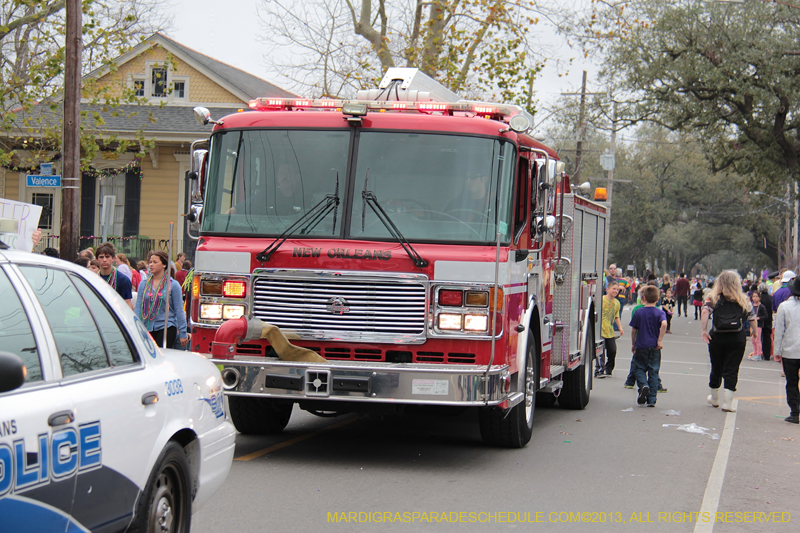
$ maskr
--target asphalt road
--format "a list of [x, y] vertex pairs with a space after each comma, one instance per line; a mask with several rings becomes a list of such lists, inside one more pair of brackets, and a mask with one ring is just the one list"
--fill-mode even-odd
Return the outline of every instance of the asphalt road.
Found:
[[[709, 365], [706, 345], [700, 339], [698, 322], [677, 316], [662, 354], [661, 377], [669, 392], [658, 395], [656, 409], [637, 407], [635, 391], [622, 388], [630, 360], [628, 334], [617, 343], [621, 349], [614, 377], [595, 381], [589, 405], [582, 411], [537, 408], [533, 440], [522, 450], [491, 449], [482, 444], [474, 411], [451, 417], [426, 416], [317, 418], [296, 408], [288, 428], [278, 437], [237, 437], [236, 460], [221, 492], [193, 516], [193, 533], [218, 532], [400, 531], [407, 532], [532, 530], [537, 531], [658, 531], [701, 532], [798, 531], [800, 527], [799, 462], [800, 427], [782, 421], [788, 414], [780, 366], [773, 362], [743, 362], [740, 372], [737, 413], [727, 414], [706, 404]], [[703, 434], [678, 429], [693, 424], [705, 429]], [[627, 309], [622, 323], [630, 321]]]

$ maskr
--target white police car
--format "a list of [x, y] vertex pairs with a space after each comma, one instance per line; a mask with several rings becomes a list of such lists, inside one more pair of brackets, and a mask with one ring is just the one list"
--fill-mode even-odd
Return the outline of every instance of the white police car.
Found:
[[216, 367], [200, 354], [158, 349], [145, 328], [115, 291], [96, 275], [71, 263], [27, 253], [0, 250], [0, 361], [0, 533], [112, 531], [163, 532], [189, 532], [192, 508], [202, 504], [221, 486], [231, 467], [236, 433], [225, 412], [220, 374]]

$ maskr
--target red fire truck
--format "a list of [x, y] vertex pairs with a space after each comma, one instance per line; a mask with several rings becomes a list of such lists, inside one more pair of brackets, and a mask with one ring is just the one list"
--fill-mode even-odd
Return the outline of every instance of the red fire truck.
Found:
[[[214, 121], [203, 107], [194, 110], [202, 123], [214, 123], [210, 139], [193, 143], [193, 204], [188, 217], [199, 238], [191, 299], [192, 349], [209, 355], [221, 368], [233, 422], [242, 434], [266, 434], [285, 428], [294, 404], [317, 415], [374, 410], [413, 412], [414, 405], [478, 409], [481, 435], [488, 444], [520, 448], [530, 440], [536, 404], [584, 409], [592, 386], [592, 361], [604, 346], [598, 341], [602, 270], [605, 256], [605, 207], [575, 194], [555, 152], [528, 135], [532, 117], [516, 106], [460, 100], [415, 69], [390, 69], [377, 90], [362, 92], [357, 100], [256, 99], [247, 110]], [[297, 346], [308, 348], [323, 357], [316, 363], [281, 360], [270, 340], [260, 338], [262, 322], [276, 326]]]

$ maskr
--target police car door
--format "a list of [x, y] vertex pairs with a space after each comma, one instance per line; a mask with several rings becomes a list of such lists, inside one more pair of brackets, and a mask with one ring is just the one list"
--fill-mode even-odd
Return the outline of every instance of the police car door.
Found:
[[50, 355], [56, 353], [52, 339], [46, 331], [47, 323], [41, 320], [30, 294], [13, 269], [7, 266], [0, 269], [0, 349], [21, 356], [28, 372], [26, 381], [21, 388], [0, 394], [0, 533], [35, 531], [79, 531], [69, 517], [72, 505], [76, 482], [76, 474], [80, 462], [75, 449], [77, 442], [74, 422], [74, 410], [70, 397], [58, 384], [60, 373], [55, 370]]
[[72, 516], [93, 531], [116, 531], [125, 528], [132, 518], [136, 501], [148, 477], [156, 440], [164, 425], [166, 410], [157, 403], [148, 403], [145, 398], [156, 389], [157, 382], [143, 364], [132, 341], [121, 326], [116, 313], [131, 311], [122, 300], [111, 294], [108, 300], [101, 298], [96, 289], [80, 276], [58, 270], [30, 265], [19, 268], [34, 288], [50, 322], [55, 342], [59, 349], [63, 378], [61, 384], [73, 399], [80, 436], [92, 449], [80, 453], [87, 458], [79, 473]]

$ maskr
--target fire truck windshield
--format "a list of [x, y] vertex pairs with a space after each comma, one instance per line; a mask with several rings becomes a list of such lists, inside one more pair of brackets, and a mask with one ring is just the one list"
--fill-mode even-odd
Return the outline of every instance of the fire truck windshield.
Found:
[[[493, 243], [499, 231], [504, 242], [510, 241], [512, 187], [516, 155], [513, 143], [499, 139], [464, 135], [415, 132], [370, 131], [365, 128], [336, 131], [292, 130], [265, 130], [223, 131], [212, 136], [202, 231], [210, 233], [280, 235], [328, 195], [335, 193], [338, 175], [340, 183], [341, 215], [333, 228], [334, 217], [328, 216], [306, 233], [306, 237], [330, 238], [336, 236], [369, 240], [395, 240], [389, 231], [363, 199], [363, 190], [372, 193], [393, 223], [409, 242]], [[356, 136], [354, 160], [347, 174], [351, 134]]]
[[[212, 137], [210, 153], [209, 178], [206, 187], [206, 205], [203, 216], [203, 231], [217, 233], [279, 235], [336, 189], [338, 174], [342, 187], [346, 176], [347, 160], [351, 131], [283, 130], [235, 130], [216, 134]], [[338, 228], [333, 228], [334, 217], [327, 217], [309, 231], [309, 235], [330, 236]]]
[[[388, 215], [408, 241], [422, 241], [494, 242], [499, 231], [504, 242], [510, 239], [509, 227], [512, 179], [515, 160], [514, 144], [494, 139], [456, 135], [365, 131], [360, 134], [354, 191], [371, 190]], [[371, 209], [362, 202], [360, 193], [354, 197], [349, 235], [361, 239], [390, 239], [390, 232]]]

